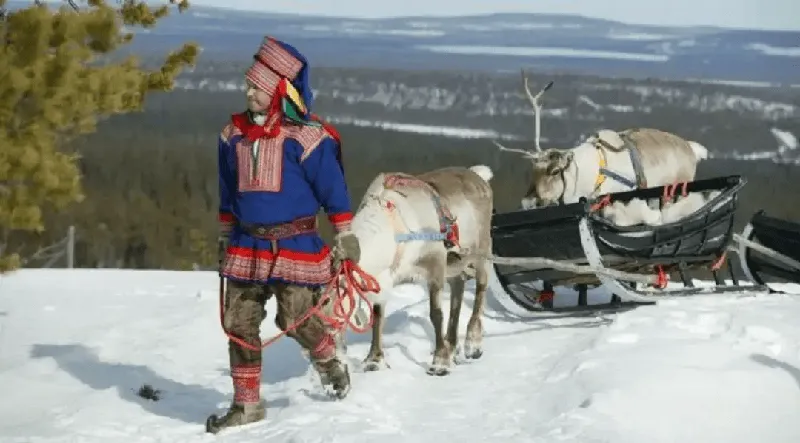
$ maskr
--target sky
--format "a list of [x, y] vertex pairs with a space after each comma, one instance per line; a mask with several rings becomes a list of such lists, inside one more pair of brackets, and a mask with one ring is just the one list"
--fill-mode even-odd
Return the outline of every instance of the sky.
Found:
[[526, 12], [582, 14], [590, 17], [610, 19], [628, 23], [662, 25], [708, 25], [737, 28], [800, 30], [800, 0], [526, 0], [400, 0], [293, 0], [275, 1], [253, 0], [191, 0], [192, 4], [274, 12], [284, 12], [338, 16], [365, 17], [382, 17], [416, 15], [465, 15], [498, 12]]

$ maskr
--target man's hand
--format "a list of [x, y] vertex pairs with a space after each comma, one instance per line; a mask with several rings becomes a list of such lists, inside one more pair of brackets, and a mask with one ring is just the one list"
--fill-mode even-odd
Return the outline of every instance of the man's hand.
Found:
[[332, 266], [334, 270], [337, 270], [345, 260], [350, 260], [354, 262], [358, 262], [360, 258], [360, 247], [357, 236], [350, 231], [346, 231], [338, 234], [334, 239], [332, 251]]

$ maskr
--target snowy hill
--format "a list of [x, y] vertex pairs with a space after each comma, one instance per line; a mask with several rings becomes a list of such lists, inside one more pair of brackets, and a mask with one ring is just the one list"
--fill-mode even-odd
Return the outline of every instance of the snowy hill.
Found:
[[[405, 286], [393, 291], [388, 302], [385, 344], [390, 369], [374, 373], [353, 372], [353, 390], [343, 402], [322, 399], [316, 378], [291, 339], [282, 339], [265, 351], [262, 392], [269, 402], [268, 421], [213, 436], [202, 433], [205, 416], [226, 405], [231, 396], [225, 340], [217, 321], [217, 276], [203, 272], [26, 270], [0, 279], [0, 383], [4, 389], [0, 408], [0, 441], [5, 443], [108, 442], [373, 442], [498, 441], [521, 442], [754, 442], [787, 443], [800, 441], [800, 299], [783, 294], [753, 297], [709, 296], [665, 301], [624, 314], [570, 319], [526, 319], [504, 308], [500, 298], [490, 297], [484, 319], [484, 357], [458, 367], [447, 377], [428, 377], [423, 369], [430, 359], [431, 331], [426, 302], [419, 287]], [[349, 356], [355, 365], [367, 352], [369, 335], [349, 335]], [[158, 402], [140, 399], [134, 391], [147, 382], [163, 392]], [[262, 336], [274, 334], [274, 304], [270, 302]], [[786, 288], [800, 295], [800, 286]]]

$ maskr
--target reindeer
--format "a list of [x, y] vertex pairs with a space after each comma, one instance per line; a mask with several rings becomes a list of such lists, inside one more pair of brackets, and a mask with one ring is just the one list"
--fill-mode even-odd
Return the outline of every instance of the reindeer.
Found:
[[[432, 364], [426, 372], [430, 375], [445, 375], [449, 373], [458, 338], [458, 325], [465, 283], [473, 277], [476, 281], [475, 300], [466, 333], [464, 352], [466, 359], [479, 359], [482, 355], [482, 314], [488, 282], [486, 265], [491, 253], [490, 223], [493, 210], [493, 196], [489, 181], [494, 173], [486, 165], [469, 167], [448, 167], [416, 175], [401, 173], [381, 173], [371, 182], [355, 214], [351, 228], [358, 240], [360, 250], [359, 267], [377, 279], [383, 295], [396, 284], [426, 282], [429, 294], [430, 316], [435, 332], [435, 347]], [[382, 344], [384, 317], [383, 300], [378, 299], [378, 294], [368, 294], [374, 316], [370, 350], [363, 362], [365, 371], [374, 371], [385, 365]], [[443, 315], [440, 298], [445, 282], [451, 289], [450, 311], [446, 335], [443, 335]]]
[[581, 197], [591, 198], [608, 193], [693, 181], [696, 174], [697, 162], [708, 157], [708, 150], [699, 143], [686, 140], [674, 134], [651, 128], [636, 128], [619, 131], [601, 129], [576, 147], [568, 150], [552, 149], [541, 150], [540, 141], [541, 96], [554, 85], [552, 81], [534, 96], [529, 89], [527, 77], [523, 69], [522, 74], [524, 90], [534, 109], [535, 119], [535, 151], [507, 148], [496, 141], [492, 142], [503, 151], [520, 153], [532, 162], [532, 180], [521, 203], [522, 209], [577, 202]]

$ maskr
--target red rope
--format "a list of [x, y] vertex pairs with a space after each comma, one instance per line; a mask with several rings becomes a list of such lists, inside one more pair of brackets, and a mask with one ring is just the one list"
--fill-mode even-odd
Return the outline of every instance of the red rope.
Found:
[[595, 212], [610, 204], [611, 202], [611, 196], [608, 194], [606, 194], [598, 201], [590, 207], [590, 212]]
[[658, 289], [663, 289], [667, 287], [668, 283], [669, 277], [661, 265], [656, 265], [657, 275], [657, 280], [653, 286]]
[[680, 184], [682, 187], [682, 195], [683, 197], [687, 197], [688, 193], [687, 186], [688, 188], [688, 182], [681, 182]]
[[712, 263], [711, 268], [712, 271], [716, 271], [720, 269], [725, 262], [727, 254], [727, 251], [723, 251], [723, 252], [718, 258], [715, 262]]
[[[262, 350], [299, 326], [314, 314], [322, 320], [332, 326], [337, 332], [349, 327], [358, 333], [366, 332], [371, 328], [374, 321], [372, 306], [365, 294], [367, 292], [380, 292], [380, 286], [375, 278], [364, 271], [356, 264], [349, 260], [345, 260], [334, 273], [332, 277], [327, 283], [325, 292], [318, 303], [310, 308], [304, 315], [274, 337], [260, 343], [260, 346], [251, 344], [229, 332], [224, 325], [224, 279], [220, 277], [220, 290], [219, 303], [220, 323], [224, 332], [229, 339], [244, 348], [255, 351]], [[369, 305], [370, 316], [368, 323], [365, 328], [360, 328], [353, 324], [350, 319], [357, 306], [356, 296]], [[322, 306], [333, 297], [333, 316], [327, 316], [322, 311]], [[321, 349], [325, 347], [332, 338], [328, 336], [317, 346]], [[351, 309], [346, 312], [344, 305], [345, 300], [349, 301]]]
[[669, 184], [665, 185], [662, 196], [662, 205], [668, 202], [673, 200], [675, 196], [679, 186], [682, 188], [681, 194], [684, 198], [688, 195], [688, 182], [678, 182], [680, 183]]

